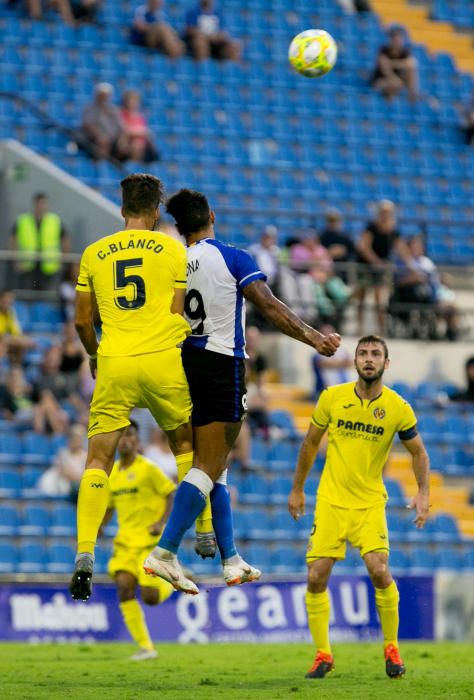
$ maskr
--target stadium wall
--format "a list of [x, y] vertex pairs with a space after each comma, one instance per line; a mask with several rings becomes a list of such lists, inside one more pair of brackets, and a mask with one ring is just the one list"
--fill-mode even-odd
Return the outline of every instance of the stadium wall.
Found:
[[7, 249], [9, 235], [15, 220], [19, 214], [30, 210], [32, 197], [36, 192], [44, 192], [49, 196], [50, 209], [60, 216], [71, 235], [71, 252], [81, 253], [86, 245], [96, 240], [98, 235], [107, 235], [121, 229], [123, 222], [119, 207], [31, 150], [14, 140], [0, 141], [0, 198], [3, 227], [0, 233], [0, 248]]
[[[310, 641], [305, 606], [306, 582], [300, 579], [270, 580], [249, 586], [227, 588], [213, 584], [202, 586], [200, 595], [195, 597], [176, 593], [157, 609], [146, 609], [146, 617], [154, 641], [171, 641], [183, 643], [232, 642], [269, 642]], [[35, 642], [65, 642], [128, 641], [128, 634], [123, 624], [117, 601], [115, 586], [111, 584], [95, 584], [93, 596], [87, 605], [70, 601], [65, 584], [46, 583], [42, 584], [5, 582], [0, 588], [0, 639]], [[333, 576], [330, 582], [330, 594], [332, 602], [331, 636], [336, 641], [379, 640], [380, 632], [372, 585], [366, 576]], [[437, 624], [436, 576], [408, 576], [397, 578], [401, 598], [400, 635], [402, 639], [433, 639], [436, 630], [449, 629], [449, 625]], [[474, 575], [463, 586], [474, 590]]]
[[[413, 385], [423, 381], [455, 384], [462, 387], [465, 383], [465, 371], [464, 367], [466, 359], [473, 354], [473, 343], [460, 341], [455, 343], [426, 341], [417, 341], [415, 345], [412, 341], [391, 339], [387, 340], [390, 357], [390, 367], [385, 374], [386, 383], [403, 382]], [[314, 379], [311, 362], [314, 351], [309, 347], [280, 334], [269, 334], [261, 340], [262, 351], [268, 356], [270, 365], [277, 370], [283, 383], [295, 384], [307, 390], [312, 391]], [[357, 337], [343, 336], [343, 346], [353, 353], [357, 343]]]

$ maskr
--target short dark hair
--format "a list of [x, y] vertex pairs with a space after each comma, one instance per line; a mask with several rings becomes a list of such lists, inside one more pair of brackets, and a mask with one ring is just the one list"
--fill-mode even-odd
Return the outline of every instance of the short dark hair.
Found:
[[474, 365], [474, 356], [470, 356], [466, 361], [465, 365], [466, 371], [470, 366]]
[[384, 350], [385, 359], [388, 359], [389, 354], [387, 345], [384, 339], [380, 336], [371, 334], [363, 337], [358, 340], [355, 352], [357, 354], [358, 349], [360, 345], [371, 344], [379, 344], [383, 346]]
[[209, 226], [211, 214], [209, 203], [205, 195], [197, 191], [188, 189], [180, 189], [167, 200], [166, 207], [166, 211], [175, 219], [178, 230], [180, 234], [186, 237]]
[[36, 203], [41, 200], [44, 199], [48, 199], [48, 195], [46, 193], [42, 192], [38, 192], [33, 195], [33, 201]]
[[123, 212], [124, 216], [139, 216], [153, 213], [159, 206], [163, 198], [163, 184], [158, 178], [152, 175], [143, 173], [138, 173], [129, 175], [121, 181]]

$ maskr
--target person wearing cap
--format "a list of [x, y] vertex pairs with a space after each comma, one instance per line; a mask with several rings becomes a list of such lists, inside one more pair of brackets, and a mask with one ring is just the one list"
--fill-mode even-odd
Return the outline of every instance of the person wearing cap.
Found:
[[391, 257], [395, 252], [403, 262], [410, 266], [412, 262], [412, 257], [406, 243], [402, 238], [398, 228], [396, 208], [394, 203], [389, 200], [380, 200], [376, 206], [376, 214], [373, 220], [369, 221], [356, 245], [358, 253], [358, 260], [361, 265], [361, 271], [359, 275], [359, 285], [354, 294], [358, 302], [357, 316], [360, 336], [364, 320], [366, 294], [368, 289], [373, 289], [375, 300], [375, 308], [379, 330], [383, 334], [385, 327], [386, 308], [390, 286]]
[[[354, 243], [348, 234], [344, 232], [341, 212], [336, 208], [328, 208], [325, 213], [325, 226], [319, 237], [321, 245], [325, 247], [332, 259], [336, 264], [341, 263], [347, 263], [356, 258], [356, 251]], [[338, 276], [347, 282], [347, 271], [345, 268], [337, 271]]]
[[118, 108], [110, 101], [113, 94], [113, 88], [111, 84], [102, 81], [94, 87], [94, 99], [85, 107], [83, 115], [82, 130], [86, 140], [85, 148], [97, 159], [103, 159], [114, 158], [118, 160], [126, 160], [128, 156], [127, 147], [127, 138], [122, 125]]
[[148, 0], [148, 2], [139, 6], [135, 11], [132, 24], [130, 39], [133, 44], [150, 48], [163, 52], [171, 58], [178, 58], [184, 54], [186, 48], [184, 43], [179, 37], [177, 33], [170, 25], [167, 14], [163, 8], [164, 4], [163, 0]]

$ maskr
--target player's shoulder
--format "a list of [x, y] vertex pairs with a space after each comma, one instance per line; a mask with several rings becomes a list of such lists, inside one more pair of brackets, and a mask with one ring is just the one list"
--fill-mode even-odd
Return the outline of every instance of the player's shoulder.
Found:
[[181, 251], [185, 251], [185, 246], [182, 241], [163, 231], [158, 230], [153, 232], [157, 239], [167, 247], [170, 249], [173, 249]]
[[152, 471], [153, 472], [159, 471], [161, 473], [162, 471], [157, 463], [141, 454], [136, 456], [135, 465], [144, 472], [148, 472]]
[[354, 397], [355, 393], [355, 384], [354, 380], [349, 382], [341, 383], [333, 385], [328, 387], [323, 391], [321, 395], [326, 394], [326, 398], [330, 400], [337, 400], [342, 398], [346, 398], [347, 396]]
[[402, 409], [407, 406], [410, 407], [409, 402], [396, 391], [388, 386], [384, 386], [384, 398], [389, 401], [398, 406]]

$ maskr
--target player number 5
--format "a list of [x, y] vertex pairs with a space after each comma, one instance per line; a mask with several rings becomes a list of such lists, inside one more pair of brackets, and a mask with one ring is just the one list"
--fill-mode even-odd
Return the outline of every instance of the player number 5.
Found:
[[116, 290], [122, 290], [132, 284], [133, 290], [133, 299], [129, 299], [125, 296], [116, 296], [115, 303], [120, 309], [127, 310], [134, 310], [140, 308], [145, 304], [146, 298], [145, 282], [143, 278], [136, 274], [126, 274], [128, 268], [135, 268], [143, 266], [143, 258], [136, 258], [124, 260], [116, 260], [114, 266], [114, 286]]

